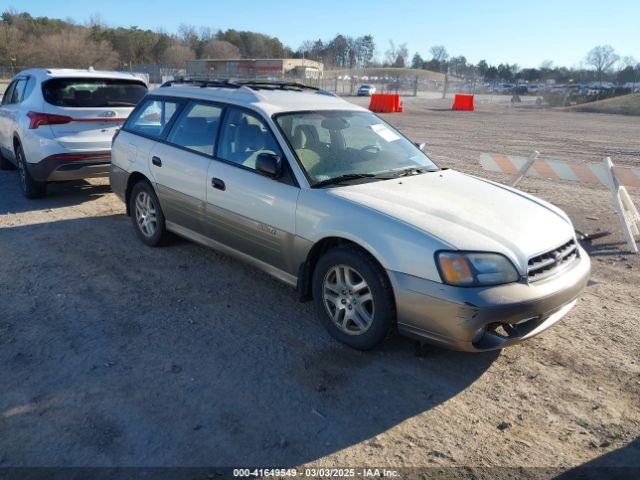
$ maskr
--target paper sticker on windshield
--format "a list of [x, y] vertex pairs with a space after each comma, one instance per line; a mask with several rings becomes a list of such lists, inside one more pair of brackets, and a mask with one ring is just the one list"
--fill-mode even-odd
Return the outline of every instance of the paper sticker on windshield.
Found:
[[401, 137], [384, 125], [382, 124], [375, 124], [371, 125], [371, 129], [383, 139], [388, 142], [392, 142], [401, 138]]

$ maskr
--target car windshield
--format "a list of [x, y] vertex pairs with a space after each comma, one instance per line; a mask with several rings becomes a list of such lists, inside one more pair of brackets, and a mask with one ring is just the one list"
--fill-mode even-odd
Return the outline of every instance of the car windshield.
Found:
[[45, 100], [48, 104], [64, 107], [74, 107], [78, 108], [85, 107], [134, 107], [147, 92], [147, 87], [143, 82], [136, 80], [99, 78], [55, 78], [44, 83], [42, 89]]
[[372, 113], [351, 111], [318, 111], [314, 112], [295, 112], [279, 114], [276, 118], [276, 122], [293, 149], [299, 161], [313, 184], [324, 183], [336, 178], [363, 176], [385, 178], [410, 170], [414, 172], [435, 171], [439, 169], [422, 151], [395, 130]]

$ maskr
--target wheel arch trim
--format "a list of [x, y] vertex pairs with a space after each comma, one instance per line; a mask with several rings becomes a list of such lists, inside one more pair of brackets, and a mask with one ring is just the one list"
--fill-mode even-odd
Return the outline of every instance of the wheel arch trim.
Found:
[[135, 185], [141, 181], [145, 181], [149, 183], [154, 192], [157, 194], [154, 184], [145, 174], [139, 171], [135, 170], [135, 171], [130, 172], [127, 178], [126, 186], [124, 194], [125, 199], [126, 211], [127, 216], [131, 216], [130, 203], [130, 199], [131, 193]]
[[328, 234], [314, 242], [303, 261], [299, 266], [297, 274], [297, 289], [300, 301], [304, 302], [312, 300], [312, 280], [315, 267], [318, 261], [324, 253], [333, 248], [346, 245], [353, 246], [361, 250], [372, 258], [381, 268], [386, 273], [386, 269], [380, 258], [379, 253], [366, 242], [347, 234], [341, 233]]

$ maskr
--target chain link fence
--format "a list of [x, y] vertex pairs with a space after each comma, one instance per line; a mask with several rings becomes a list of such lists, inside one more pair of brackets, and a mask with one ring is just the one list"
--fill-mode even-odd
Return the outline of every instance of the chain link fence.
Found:
[[[422, 71], [417, 74], [409, 69], [369, 69], [365, 70], [326, 70], [323, 75], [309, 78], [284, 74], [273, 74], [263, 77], [248, 77], [236, 76], [225, 78], [219, 76], [215, 79], [222, 80], [226, 79], [239, 81], [249, 80], [296, 82], [310, 86], [323, 89], [341, 96], [350, 96], [357, 95], [358, 88], [362, 85], [371, 85], [375, 88], [377, 93], [393, 93], [405, 96], [415, 96], [424, 91], [442, 91], [445, 85], [444, 76], [433, 72], [426, 74]], [[166, 65], [150, 64], [132, 65], [130, 72], [146, 80], [153, 89], [168, 80], [187, 75], [187, 70]], [[0, 66], [0, 95], [4, 90], [10, 79], [22, 70], [33, 67], [17, 66]], [[454, 88], [460, 89], [461, 84], [453, 79], [449, 79], [447, 87], [449, 91]]]

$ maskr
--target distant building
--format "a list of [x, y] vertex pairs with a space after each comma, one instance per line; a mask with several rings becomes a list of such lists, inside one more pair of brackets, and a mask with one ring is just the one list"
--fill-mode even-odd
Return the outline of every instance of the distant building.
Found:
[[200, 59], [187, 61], [187, 76], [191, 77], [226, 78], [275, 79], [293, 79], [313, 82], [322, 78], [323, 70], [323, 64], [315, 61], [303, 59]]

